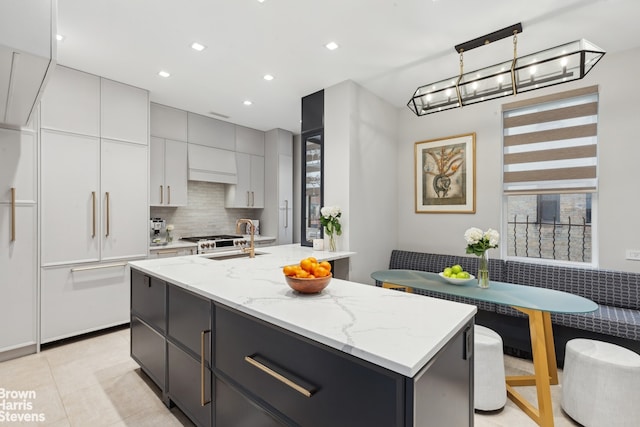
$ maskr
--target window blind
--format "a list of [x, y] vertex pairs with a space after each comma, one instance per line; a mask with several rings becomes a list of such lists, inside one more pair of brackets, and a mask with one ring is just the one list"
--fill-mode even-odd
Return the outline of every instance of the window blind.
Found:
[[593, 192], [597, 191], [597, 147], [598, 91], [597, 86], [583, 88], [503, 105], [503, 188], [505, 194], [524, 194]]

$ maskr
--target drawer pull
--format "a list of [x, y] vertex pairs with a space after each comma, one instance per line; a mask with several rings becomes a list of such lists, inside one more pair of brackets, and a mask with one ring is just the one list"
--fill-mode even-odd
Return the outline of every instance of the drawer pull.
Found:
[[158, 250], [157, 253], [159, 255], [172, 254], [176, 254], [176, 256], [179, 252], [180, 251], [176, 249], [174, 250]]
[[257, 360], [256, 361], [257, 356], [253, 356], [245, 356], [244, 360], [267, 374], [273, 377], [279, 381], [292, 388], [303, 395], [307, 397], [311, 397], [316, 390], [309, 390], [300, 385]]
[[93, 270], [110, 268], [119, 267], [124, 267], [128, 264], [125, 262], [123, 263], [116, 263], [110, 264], [96, 265], [85, 267], [79, 267], [71, 268], [71, 272], [77, 272]]
[[16, 189], [12, 187], [11, 190], [11, 235], [10, 242], [14, 242], [16, 239]]
[[206, 334], [211, 332], [210, 330], [201, 331], [201, 352], [200, 357], [201, 379], [200, 377], [201, 383], [201, 389], [200, 387], [201, 395], [201, 406], [205, 406], [207, 404], [211, 402], [211, 400], [206, 401], [205, 396], [205, 338]]
[[95, 238], [96, 234], [96, 193], [94, 190], [92, 193], [92, 238]]

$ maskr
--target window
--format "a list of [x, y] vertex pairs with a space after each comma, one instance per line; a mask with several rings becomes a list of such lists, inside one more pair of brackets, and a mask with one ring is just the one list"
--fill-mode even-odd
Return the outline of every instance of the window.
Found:
[[594, 260], [592, 212], [597, 191], [597, 152], [598, 94], [597, 87], [594, 86], [503, 105], [503, 187], [505, 206], [504, 244], [507, 256], [512, 256], [589, 263]]

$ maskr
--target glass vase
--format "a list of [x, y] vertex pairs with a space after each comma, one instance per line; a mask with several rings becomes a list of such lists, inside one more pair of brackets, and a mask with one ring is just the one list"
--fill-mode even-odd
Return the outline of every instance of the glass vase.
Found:
[[329, 251], [332, 252], [336, 252], [336, 243], [334, 234], [330, 234], [329, 237]]
[[488, 251], [484, 251], [480, 256], [478, 266], [478, 273], [477, 277], [478, 283], [478, 287], [483, 288], [489, 288], [489, 268]]

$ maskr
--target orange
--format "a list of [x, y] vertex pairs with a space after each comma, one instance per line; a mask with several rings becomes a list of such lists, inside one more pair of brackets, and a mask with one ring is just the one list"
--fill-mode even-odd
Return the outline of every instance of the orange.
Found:
[[313, 261], [309, 258], [306, 258], [301, 261], [300, 260], [300, 264], [301, 268], [307, 272], [311, 273], [313, 270], [314, 265]]
[[288, 265], [283, 268], [283, 273], [287, 276], [294, 276], [296, 272], [298, 266], [290, 265]]
[[296, 271], [295, 277], [300, 278], [307, 278], [309, 277], [309, 273], [306, 271], [301, 269], [297, 273]]
[[313, 273], [315, 277], [325, 277], [329, 275], [331, 273], [327, 269], [320, 265], [318, 265], [314, 268]]
[[326, 269], [329, 273], [331, 270], [331, 264], [327, 261], [323, 261], [319, 263], [319, 265]]

